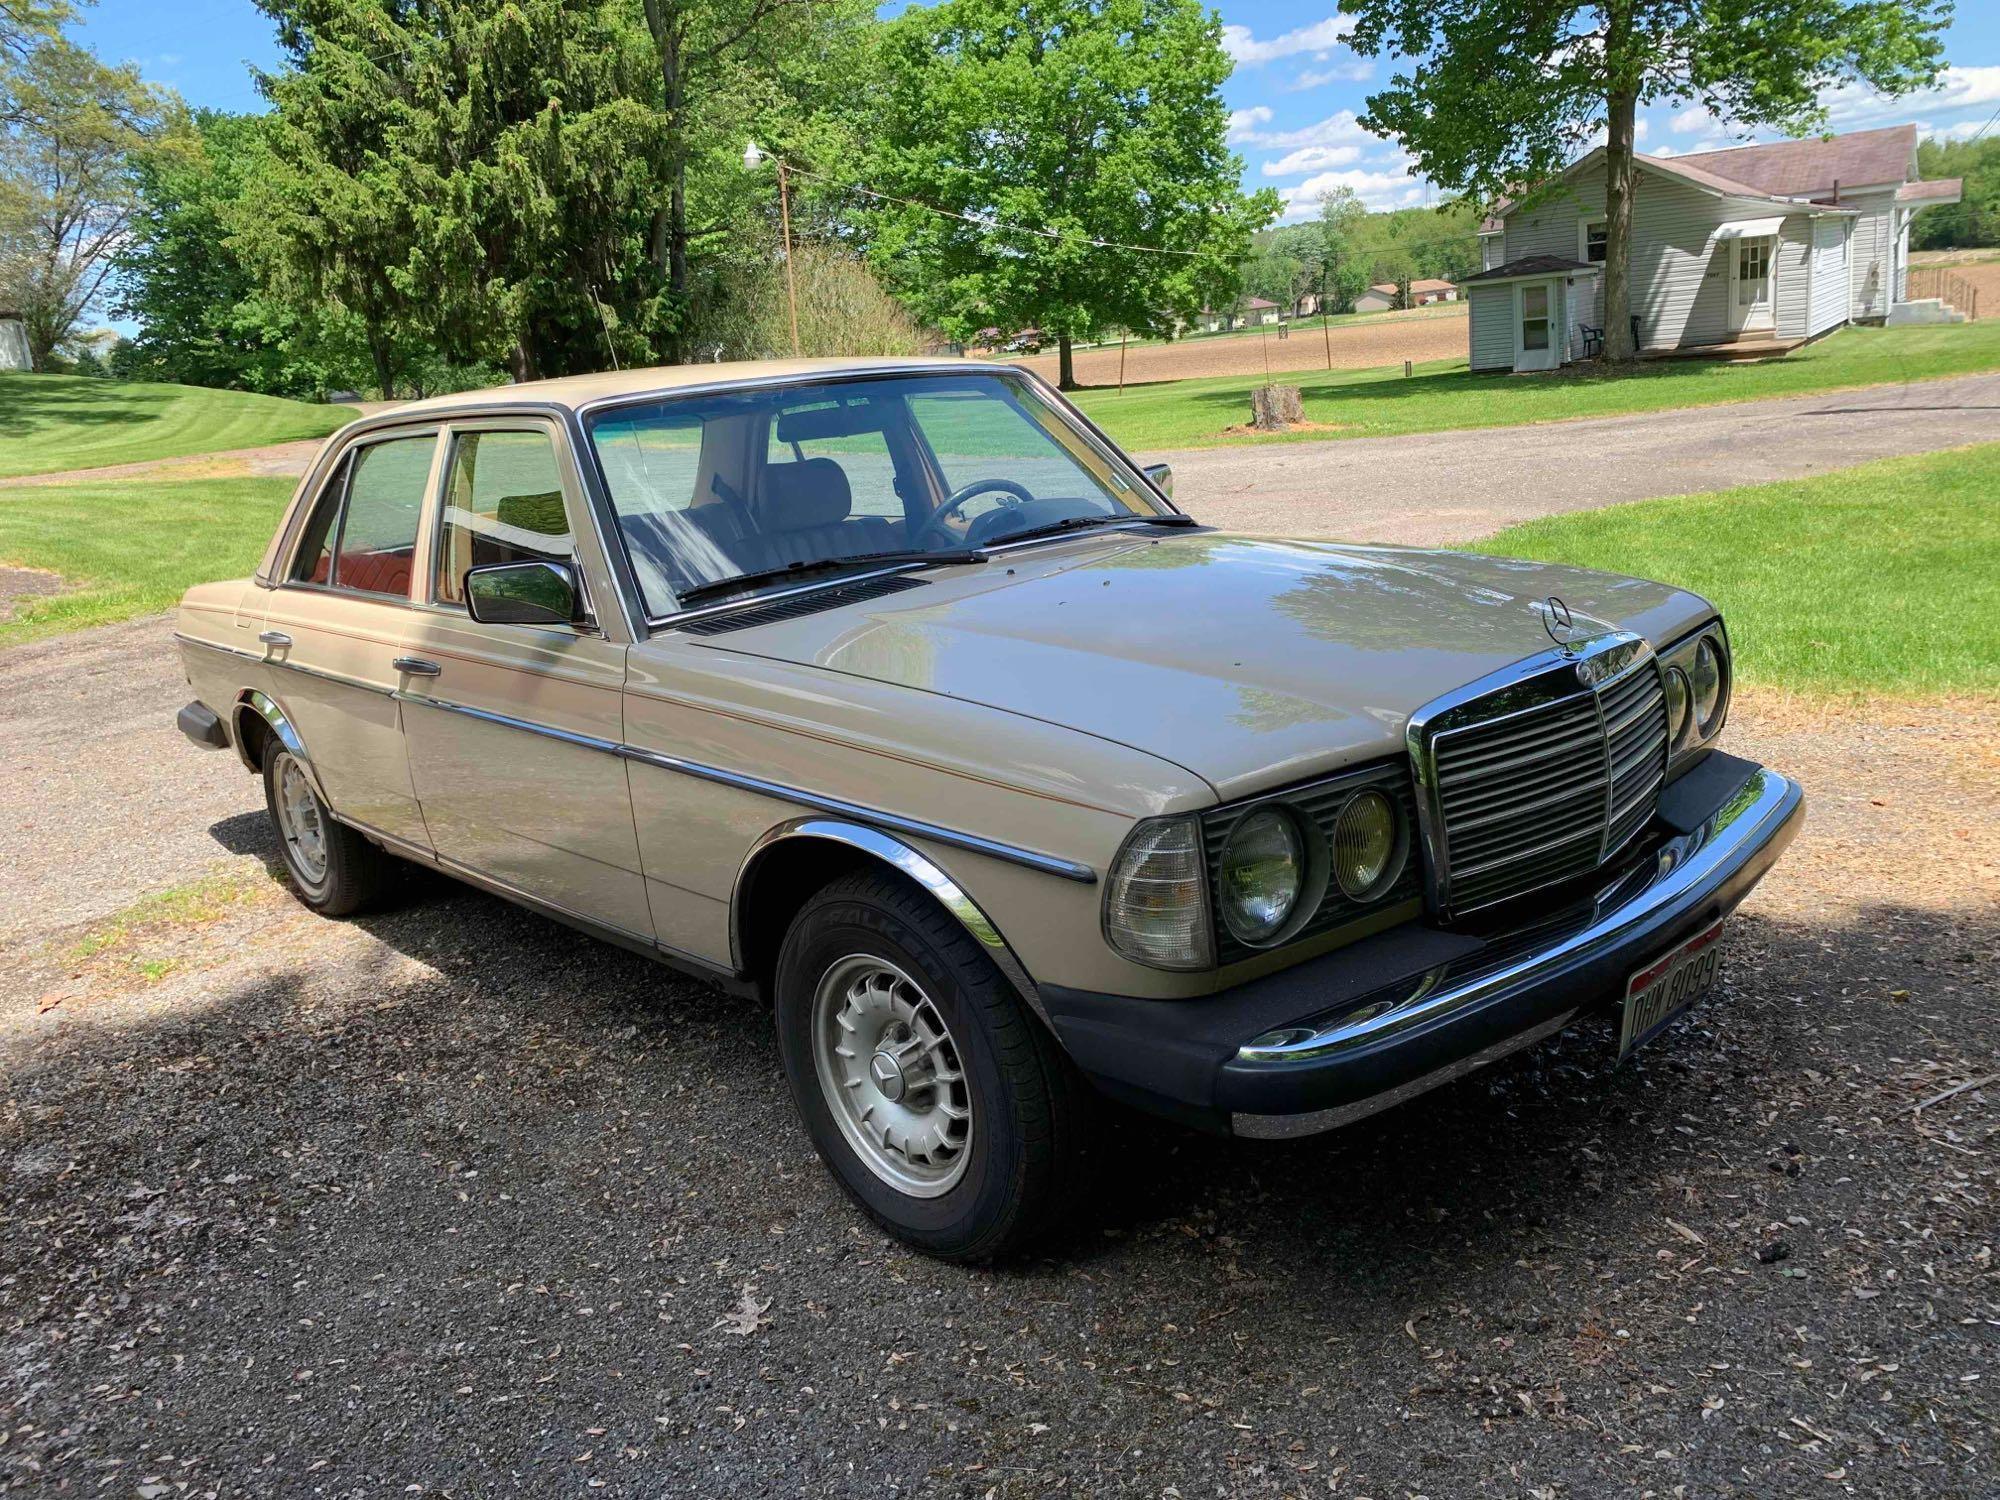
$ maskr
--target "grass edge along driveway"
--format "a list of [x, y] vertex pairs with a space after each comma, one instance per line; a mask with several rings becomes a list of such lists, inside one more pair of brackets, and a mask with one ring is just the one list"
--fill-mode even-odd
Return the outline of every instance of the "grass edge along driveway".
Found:
[[54, 572], [64, 581], [62, 592], [16, 599], [12, 619], [0, 617], [0, 650], [35, 639], [166, 610], [194, 583], [249, 574], [256, 566], [297, 483], [291, 478], [229, 478], [166, 482], [155, 480], [96, 483], [0, 491], [0, 563]]
[[1235, 376], [1073, 392], [1077, 405], [1122, 445], [1133, 450], [1164, 450], [1239, 444], [1337, 439], [1520, 425], [1710, 405], [1972, 374], [2000, 368], [2000, 319], [1961, 325], [1895, 328], [1849, 327], [1782, 357], [1747, 365], [1701, 359], [1647, 361], [1612, 374], [1600, 365], [1572, 367], [1545, 375], [1471, 374], [1462, 360], [1419, 365], [1409, 378], [1397, 367], [1329, 372], [1287, 371], [1273, 378], [1301, 388], [1307, 427], [1276, 435], [1232, 434], [1228, 429], [1249, 422], [1251, 391], [1265, 382], [1257, 376]]
[[0, 478], [120, 465], [323, 437], [360, 415], [353, 407], [309, 403], [245, 392], [162, 383], [116, 381], [91, 377], [0, 373]]
[[1724, 614], [1740, 682], [1807, 693], [1895, 698], [1953, 692], [2000, 696], [2000, 467], [2000, 442], [1877, 461], [1804, 479], [1622, 505], [1538, 520], [1508, 529], [1477, 545], [1483, 551], [1670, 581], [1710, 598]]

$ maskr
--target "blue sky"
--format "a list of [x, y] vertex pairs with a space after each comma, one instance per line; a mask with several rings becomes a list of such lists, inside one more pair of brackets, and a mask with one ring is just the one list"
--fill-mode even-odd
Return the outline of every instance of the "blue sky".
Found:
[[[1237, 66], [1224, 91], [1232, 110], [1232, 144], [1246, 161], [1245, 186], [1276, 188], [1286, 200], [1288, 217], [1309, 217], [1321, 191], [1351, 185], [1371, 208], [1406, 206], [1436, 200], [1430, 185], [1408, 174], [1408, 163], [1395, 144], [1368, 136], [1354, 123], [1368, 92], [1393, 69], [1387, 62], [1360, 58], [1341, 43], [1348, 26], [1327, 0], [1221, 0], [1226, 44]], [[245, 0], [100, 0], [86, 13], [80, 36], [108, 58], [137, 61], [148, 78], [175, 87], [193, 104], [241, 110], [261, 107], [247, 69], [277, 64], [271, 24]], [[1853, 88], [1830, 99], [1835, 129], [1857, 129], [1916, 120], [1927, 132], [1964, 137], [2000, 111], [2000, 5], [1988, 0], [1962, 0], [1946, 45], [1950, 71], [1940, 88], [1900, 100], [1882, 100]], [[1742, 139], [1698, 109], [1654, 109], [1640, 121], [1640, 150], [1665, 155], [1738, 144]]]

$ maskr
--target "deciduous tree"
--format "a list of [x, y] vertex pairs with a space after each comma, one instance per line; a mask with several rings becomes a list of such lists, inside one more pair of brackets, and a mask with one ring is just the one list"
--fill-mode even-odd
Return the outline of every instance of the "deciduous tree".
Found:
[[1410, 64], [1369, 100], [1363, 126], [1400, 140], [1421, 173], [1446, 188], [1486, 203], [1511, 193], [1545, 191], [1559, 169], [1602, 137], [1606, 148], [1607, 251], [1605, 265], [1607, 355], [1631, 357], [1628, 274], [1637, 109], [1653, 101], [1698, 102], [1725, 122], [1804, 133], [1825, 124], [1821, 98], [1829, 87], [1851, 79], [1890, 96], [1932, 82], [1939, 71], [1949, 0], [1539, 0], [1343, 0], [1342, 9], [1358, 22], [1347, 43], [1361, 54], [1394, 53]]
[[1224, 145], [1227, 115], [1219, 90], [1229, 71], [1216, 16], [1196, 0], [949, 0], [909, 10], [888, 25], [865, 182], [911, 203], [881, 202], [869, 215], [872, 260], [927, 320], [962, 338], [984, 324], [1035, 325], [1059, 344], [1061, 384], [1073, 386], [1072, 344], [1106, 326], [1162, 331], [1208, 302], [1229, 306], [1252, 233], [1276, 216], [1275, 193], [1242, 194], [1240, 161]]

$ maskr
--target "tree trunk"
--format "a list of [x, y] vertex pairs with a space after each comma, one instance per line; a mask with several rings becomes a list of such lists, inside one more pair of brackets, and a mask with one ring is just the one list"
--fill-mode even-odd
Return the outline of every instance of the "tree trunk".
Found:
[[539, 379], [539, 373], [533, 353], [524, 341], [517, 341], [511, 349], [509, 358], [510, 372], [515, 383], [523, 383]]
[[1065, 333], [1058, 336], [1059, 358], [1059, 389], [1067, 392], [1078, 388], [1074, 373], [1073, 351], [1071, 337]]
[[1271, 384], [1252, 390], [1252, 427], [1261, 431], [1284, 431], [1289, 426], [1303, 421], [1302, 393], [1299, 387]]
[[1635, 185], [1634, 157], [1637, 80], [1628, 77], [1632, 35], [1631, 4], [1610, 4], [1607, 15], [1606, 61], [1611, 80], [1607, 96], [1606, 195], [1606, 251], [1603, 274], [1605, 331], [1604, 348], [1608, 361], [1631, 362], [1637, 353], [1630, 317], [1629, 253], [1633, 194]]
[[388, 401], [395, 399], [395, 368], [389, 341], [376, 322], [371, 320], [367, 326], [367, 335], [381, 400]]
[[684, 321], [687, 309], [688, 269], [688, 240], [686, 218], [686, 188], [687, 166], [683, 117], [685, 110], [685, 79], [682, 64], [678, 9], [673, 0], [645, 0], [644, 11], [659, 63], [669, 135], [669, 193], [666, 208], [655, 215], [651, 248], [654, 262], [667, 272], [668, 303], [675, 321], [665, 340], [668, 363], [682, 363], [685, 357]]

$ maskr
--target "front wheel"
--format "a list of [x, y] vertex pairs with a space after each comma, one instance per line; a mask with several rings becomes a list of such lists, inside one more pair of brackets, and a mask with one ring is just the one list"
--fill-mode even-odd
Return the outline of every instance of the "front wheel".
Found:
[[779, 1043], [792, 1096], [820, 1155], [855, 1201], [893, 1235], [920, 1250], [954, 1260], [988, 1260], [1017, 1250], [1056, 1229], [1080, 1184], [1090, 1100], [1071, 1064], [962, 927], [919, 889], [888, 873], [862, 873], [838, 880], [810, 900], [790, 927], [778, 960], [775, 999]]

